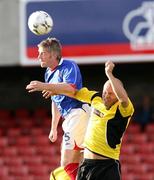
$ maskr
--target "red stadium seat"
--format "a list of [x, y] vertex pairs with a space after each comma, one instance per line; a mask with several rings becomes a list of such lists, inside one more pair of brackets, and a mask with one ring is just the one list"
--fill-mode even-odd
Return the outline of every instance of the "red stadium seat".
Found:
[[52, 118], [50, 116], [45, 118], [44, 118], [43, 122], [42, 122], [45, 127], [50, 128], [51, 126], [51, 122]]
[[32, 145], [31, 144], [31, 138], [28, 136], [21, 136], [17, 138], [16, 141], [16, 145], [19, 146], [23, 146], [21, 147], [26, 146]]
[[3, 129], [0, 129], [0, 136], [3, 136]]
[[21, 119], [19, 119], [18, 124], [19, 127], [20, 125], [20, 128], [29, 128], [29, 132], [31, 129], [32, 127], [33, 129], [34, 123], [35, 123], [34, 118], [30, 117], [24, 117]]
[[146, 131], [145, 131], [148, 136], [149, 141], [154, 143], [154, 123], [152, 124], [148, 124], [146, 128]]
[[42, 158], [42, 160], [43, 164], [48, 165], [46, 166], [50, 167], [51, 170], [56, 168], [56, 167], [60, 166], [60, 156], [56, 155], [52, 156], [54, 155], [51, 156], [47, 155], [44, 155]]
[[33, 114], [33, 117], [36, 118], [44, 118], [48, 117], [49, 113], [48, 115], [48, 109], [44, 108], [39, 108], [35, 110]]
[[8, 147], [3, 149], [2, 154], [3, 157], [10, 157], [10, 158], [18, 156], [17, 155], [17, 148], [13, 146], [8, 146]]
[[21, 135], [21, 128], [11, 128], [9, 129], [8, 130], [7, 134], [10, 138], [10, 135], [12, 137], [16, 137]]
[[36, 136], [44, 134], [43, 133], [43, 129], [45, 128], [39, 127], [34, 127], [30, 130], [32, 131], [30, 132], [32, 136]]
[[149, 160], [150, 161], [144, 162], [148, 164], [146, 164], [148, 168], [148, 173], [153, 173], [154, 176], [154, 166], [153, 157], [150, 158], [152, 158], [151, 162], [149, 158]]
[[[9, 119], [11, 116], [11, 111], [9, 110], [4, 109], [0, 109], [0, 119], [4, 120], [5, 119]], [[2, 121], [1, 120], [1, 122], [2, 122]]]
[[35, 147], [31, 146], [24, 146], [26, 147], [19, 146], [18, 149], [18, 154], [21, 156], [26, 156], [27, 155], [32, 156], [36, 155], [36, 151]]
[[127, 131], [127, 133], [130, 134], [136, 134], [140, 133], [140, 128], [139, 124], [132, 123], [128, 126]]
[[147, 142], [148, 140], [148, 138], [146, 134], [144, 133], [140, 133], [136, 134], [130, 136], [132, 137], [130, 139], [131, 143], [136, 144], [143, 144]]
[[11, 176], [5, 176], [1, 177], [1, 180], [16, 180], [15, 177]]
[[48, 145], [44, 145], [42, 149], [42, 145], [40, 146], [41, 145], [37, 146], [36, 150], [37, 152], [37, 154], [43, 155], [42, 156], [46, 155], [51, 156], [55, 155], [56, 151], [55, 152], [55, 148], [54, 148], [50, 145], [46, 144]]
[[123, 146], [121, 148], [121, 154], [129, 155], [133, 155], [135, 153], [136, 149], [136, 148], [134, 144], [123, 144]]
[[16, 142], [17, 138], [13, 136], [7, 136], [8, 138], [8, 145], [12, 147], [15, 147], [16, 146]]
[[135, 178], [138, 180], [153, 180], [154, 179], [154, 175], [150, 173], [138, 173], [140, 174], [135, 174]]
[[17, 166], [12, 166], [14, 167], [9, 167], [9, 174], [12, 176], [18, 177], [19, 176], [24, 176], [28, 175], [28, 168], [25, 166], [20, 166], [20, 168]]
[[48, 175], [50, 171], [49, 172], [49, 168], [45, 165], [41, 164], [42, 165], [39, 164], [37, 165], [31, 166], [29, 169], [29, 174], [37, 176], [41, 176]]
[[153, 154], [154, 152], [154, 143], [148, 142], [149, 143], [142, 144], [138, 144], [137, 147], [137, 152], [143, 154], [148, 154], [146, 155], [151, 154]]
[[120, 156], [120, 160], [122, 163], [129, 164], [134, 164], [135, 165], [136, 164], [137, 165], [141, 163], [141, 159], [140, 156], [134, 155], [135, 154], [128, 155], [124, 154]]
[[34, 176], [28, 175], [24, 175], [26, 176], [16, 176], [14, 180], [35, 180]]
[[20, 108], [22, 109], [17, 109], [15, 112], [16, 119], [17, 118], [21, 118], [19, 119], [26, 118], [30, 117], [30, 111], [24, 108]]
[[12, 166], [13, 168], [14, 166], [21, 167], [22, 165], [22, 159], [20, 157], [16, 156], [10, 158], [9, 156], [8, 156], [4, 158], [4, 164], [10, 167]]
[[4, 147], [8, 146], [8, 139], [5, 137], [0, 137], [0, 148], [4, 148]]
[[148, 173], [148, 166], [147, 165], [142, 163], [141, 165], [141, 162], [138, 166], [135, 164], [127, 164], [128, 168], [127, 166], [127, 169], [129, 173], [139, 174]]
[[29, 167], [32, 166], [39, 165], [40, 164], [41, 166], [42, 162], [42, 157], [37, 155], [33, 156], [27, 156], [29, 155], [22, 157], [23, 163]]
[[[43, 175], [40, 177], [36, 176], [35, 180], [49, 180], [50, 179], [50, 175]], [[35, 176], [34, 175], [34, 177], [35, 177]]]
[[1, 157], [0, 160], [0, 167], [4, 165], [4, 161]]
[[38, 145], [39, 145], [42, 146], [40, 145], [45, 146], [50, 145], [50, 141], [48, 137], [49, 136], [44, 135], [40, 135], [35, 137], [34, 135], [33, 140], [33, 144]]
[[0, 177], [2, 178], [3, 177], [7, 177], [9, 175], [8, 168], [7, 166], [1, 165], [0, 166]]
[[146, 127], [146, 133], [150, 135], [152, 135], [154, 132], [154, 123], [152, 124], [148, 124]]
[[127, 174], [128, 172], [126, 163], [120, 160], [121, 164], [121, 170], [122, 174]]
[[122, 180], [136, 180], [135, 175], [136, 174], [126, 173], [122, 173]]

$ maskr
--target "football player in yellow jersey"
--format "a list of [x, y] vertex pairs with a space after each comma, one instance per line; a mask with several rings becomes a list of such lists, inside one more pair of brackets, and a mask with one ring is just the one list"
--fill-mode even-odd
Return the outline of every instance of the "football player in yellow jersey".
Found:
[[[84, 158], [79, 167], [77, 176], [77, 180], [121, 180], [120, 165], [119, 158], [121, 145], [125, 130], [128, 126], [130, 119], [134, 112], [134, 108], [122, 83], [122, 82], [113, 75], [113, 71], [115, 64], [111, 61], [107, 61], [105, 64], [105, 73], [108, 79], [104, 85], [102, 95], [95, 91], [89, 91], [86, 87], [76, 91], [75, 94], [61, 90], [60, 94], [64, 94], [70, 96], [84, 102], [91, 103], [92, 111], [86, 134], [84, 141]], [[54, 85], [43, 84], [44, 90], [53, 92], [53, 94], [56, 93], [56, 86]], [[35, 89], [39, 88], [39, 83], [35, 85]], [[60, 92], [57, 90], [58, 94]]]
[[121, 81], [114, 76], [112, 72], [115, 66], [113, 62], [109, 61], [105, 63], [105, 72], [108, 79], [104, 85], [101, 97], [97, 92], [93, 91], [89, 91], [87, 88], [83, 88], [78, 91], [75, 96], [78, 100], [84, 101], [90, 103], [93, 108], [92, 112], [88, 126], [84, 142], [84, 148], [85, 146], [84, 155], [84, 159], [80, 165], [78, 171], [77, 180], [120, 180], [121, 178], [119, 157], [120, 155], [120, 150], [123, 136], [126, 129], [130, 121], [130, 119], [134, 112], [134, 108]]

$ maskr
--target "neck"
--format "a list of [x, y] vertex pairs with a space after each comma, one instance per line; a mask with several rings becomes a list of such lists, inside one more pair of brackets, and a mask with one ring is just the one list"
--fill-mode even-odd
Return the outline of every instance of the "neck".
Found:
[[50, 69], [53, 70], [59, 65], [59, 62], [56, 60], [51, 64]]
[[106, 110], [108, 110], [118, 101], [115, 101], [109, 104], [105, 104]]

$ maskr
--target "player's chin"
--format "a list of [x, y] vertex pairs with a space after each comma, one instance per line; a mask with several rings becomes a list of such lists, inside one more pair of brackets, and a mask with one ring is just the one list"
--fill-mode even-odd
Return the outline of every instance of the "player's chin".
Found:
[[46, 68], [47, 67], [46, 63], [42, 62], [41, 61], [41, 66], [42, 68]]

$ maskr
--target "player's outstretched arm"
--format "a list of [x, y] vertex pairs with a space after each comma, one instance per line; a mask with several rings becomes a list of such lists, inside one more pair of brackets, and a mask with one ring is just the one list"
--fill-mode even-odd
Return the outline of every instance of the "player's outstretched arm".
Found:
[[74, 95], [76, 91], [76, 89], [74, 87], [67, 83], [45, 83], [38, 81], [32, 81], [26, 86], [26, 90], [27, 89], [29, 93], [39, 91], [48, 91], [52, 92], [52, 95], [61, 94], [67, 95], [71, 97], [74, 97]]
[[115, 66], [115, 64], [111, 61], [107, 61], [105, 64], [105, 71], [106, 75], [108, 78], [111, 84], [113, 90], [116, 96], [121, 103], [123, 107], [127, 107], [128, 105], [128, 96], [126, 91], [123, 86], [122, 82], [113, 75], [113, 70]]

